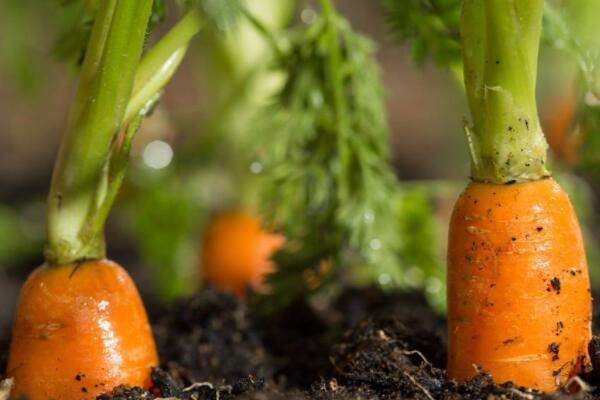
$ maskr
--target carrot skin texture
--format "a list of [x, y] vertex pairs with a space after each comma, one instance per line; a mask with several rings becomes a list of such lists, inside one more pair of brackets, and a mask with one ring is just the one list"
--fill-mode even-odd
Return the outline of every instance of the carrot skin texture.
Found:
[[568, 196], [552, 178], [507, 185], [471, 183], [457, 201], [450, 223], [448, 251], [448, 319], [449, 347], [448, 373], [451, 378], [463, 381], [477, 375], [474, 364], [489, 372], [497, 384], [508, 381], [545, 391], [554, 391], [571, 376], [588, 367], [589, 361], [587, 346], [591, 336], [591, 300], [589, 279], [582, 236], [577, 219]]
[[151, 369], [159, 363], [154, 341], [145, 310], [134, 283], [124, 269], [109, 260], [87, 261], [78, 265], [41, 266], [32, 273], [22, 288], [17, 308], [8, 362], [7, 375], [13, 378], [15, 383], [11, 399], [19, 399], [25, 394], [30, 400], [46, 400], [50, 399], [73, 400], [95, 399], [97, 395], [104, 393], [121, 384], [149, 387]]
[[263, 288], [263, 281], [266, 275], [274, 270], [275, 266], [270, 257], [285, 243], [285, 238], [281, 235], [270, 232], [261, 226], [260, 218], [242, 211], [229, 211], [215, 217], [209, 224], [203, 236], [201, 262], [201, 274], [205, 282], [233, 292], [239, 296], [244, 296], [248, 287], [259, 290]]

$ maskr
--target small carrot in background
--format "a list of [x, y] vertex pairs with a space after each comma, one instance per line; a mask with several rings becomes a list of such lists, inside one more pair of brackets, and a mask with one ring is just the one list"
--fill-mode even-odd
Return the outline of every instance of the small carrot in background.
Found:
[[535, 94], [538, 51], [544, 0], [485, 1], [481, 0], [464, 0], [461, 21], [466, 90], [473, 119], [472, 127], [466, 128], [472, 159], [472, 181], [457, 201], [450, 223], [448, 251], [448, 323], [449, 345], [448, 375], [460, 381], [476, 376], [478, 367], [490, 373], [496, 383], [509, 382], [551, 392], [589, 365], [587, 346], [591, 336], [591, 301], [587, 266], [580, 228], [568, 196], [550, 176], [546, 166], [547, 144], [539, 124]]
[[264, 289], [263, 282], [266, 275], [274, 271], [276, 265], [269, 258], [285, 243], [285, 238], [281, 235], [270, 232], [263, 227], [261, 218], [240, 210], [232, 210], [217, 215], [209, 223], [202, 238], [201, 273], [204, 281], [233, 292], [242, 297], [248, 288], [259, 290]]

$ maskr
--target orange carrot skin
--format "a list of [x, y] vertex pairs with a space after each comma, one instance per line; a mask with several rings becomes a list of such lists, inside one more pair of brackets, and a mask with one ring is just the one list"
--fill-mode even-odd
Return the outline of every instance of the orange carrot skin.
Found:
[[260, 218], [242, 211], [234, 210], [217, 215], [209, 224], [203, 236], [201, 263], [201, 273], [204, 281], [233, 292], [239, 296], [244, 296], [247, 288], [251, 287], [260, 291], [264, 285], [264, 277], [275, 269], [275, 265], [269, 258], [285, 243], [285, 238], [281, 235], [270, 232], [262, 227]]
[[11, 399], [19, 399], [25, 394], [29, 400], [84, 400], [91, 399], [121, 384], [149, 387], [151, 368], [158, 364], [156, 348], [145, 310], [134, 283], [124, 269], [111, 261], [102, 260], [85, 262], [81, 264], [52, 267], [41, 266], [32, 273], [22, 288], [17, 308], [7, 370], [7, 375], [13, 378], [15, 383]]
[[532, 182], [503, 185], [471, 183], [457, 201], [450, 223], [448, 251], [448, 316], [449, 348], [448, 373], [450, 377], [459, 380], [466, 380], [476, 375], [475, 365], [490, 373], [497, 384], [508, 381], [545, 391], [551, 391], [588, 366], [587, 344], [591, 338], [591, 303], [590, 286], [582, 236], [575, 213], [567, 195], [552, 178]]

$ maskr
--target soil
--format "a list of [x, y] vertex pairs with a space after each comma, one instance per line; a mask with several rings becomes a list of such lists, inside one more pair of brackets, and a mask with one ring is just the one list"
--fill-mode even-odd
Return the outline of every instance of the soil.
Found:
[[[134, 400], [163, 398], [193, 400], [301, 400], [424, 399], [600, 399], [600, 392], [593, 388], [600, 378], [588, 373], [572, 384], [573, 389], [583, 385], [583, 390], [570, 394], [565, 391], [547, 395], [509, 384], [495, 385], [484, 372], [468, 383], [459, 384], [447, 379], [444, 368], [446, 357], [445, 320], [430, 309], [420, 293], [384, 293], [374, 288], [348, 289], [333, 303], [294, 303], [276, 315], [264, 316], [252, 312], [237, 298], [209, 287], [196, 296], [181, 300], [167, 309], [154, 309], [150, 314], [155, 316], [154, 332], [163, 364], [153, 371], [154, 386], [149, 392], [139, 388], [119, 387], [110, 394], [99, 396], [100, 400]], [[591, 345], [591, 353], [600, 355], [600, 339]], [[6, 354], [6, 343], [0, 343], [0, 355]], [[600, 327], [600, 318], [594, 316], [595, 328]]]

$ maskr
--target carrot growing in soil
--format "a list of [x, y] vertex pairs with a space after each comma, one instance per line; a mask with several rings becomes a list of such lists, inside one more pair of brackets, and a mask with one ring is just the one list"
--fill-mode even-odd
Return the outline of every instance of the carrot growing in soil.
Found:
[[105, 258], [104, 223], [124, 176], [131, 142], [142, 118], [176, 69], [184, 54], [189, 40], [200, 29], [196, 11], [189, 11], [140, 61], [153, 0], [106, 0], [99, 4], [82, 68], [78, 89], [55, 167], [48, 202], [47, 245], [45, 255], [46, 262], [29, 276], [21, 292], [17, 308], [6, 374], [15, 380], [11, 399], [27, 398], [33, 400], [61, 399], [68, 400], [91, 399], [121, 384], [149, 387], [151, 368], [158, 364], [157, 352], [142, 302], [133, 282], [123, 268]]
[[568, 196], [550, 176], [546, 166], [547, 145], [539, 122], [535, 100], [537, 57], [544, 1], [540, 0], [521, 0], [501, 1], [465, 0], [461, 20], [465, 82], [473, 124], [466, 128], [472, 161], [472, 181], [457, 201], [450, 224], [448, 251], [448, 309], [449, 349], [448, 372], [451, 378], [466, 380], [477, 374], [474, 365], [488, 371], [497, 383], [510, 381], [544, 391], [554, 391], [569, 378], [585, 369], [589, 363], [586, 349], [591, 335], [591, 300], [588, 274], [581, 232]]

